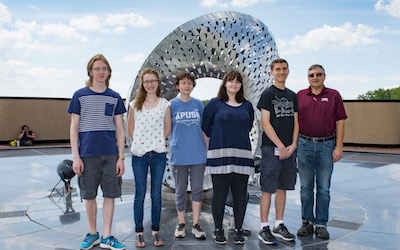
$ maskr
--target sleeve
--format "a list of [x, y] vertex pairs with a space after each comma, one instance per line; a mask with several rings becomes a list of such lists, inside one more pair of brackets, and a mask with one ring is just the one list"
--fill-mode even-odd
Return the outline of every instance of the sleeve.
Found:
[[202, 125], [202, 129], [208, 138], [209, 137], [210, 137], [213, 124], [214, 117], [215, 111], [215, 98], [214, 98], [209, 101], [209, 102], [205, 107], [203, 112]]
[[254, 120], [254, 109], [251, 103], [248, 100], [249, 106], [249, 114], [250, 118], [249, 125], [249, 132], [252, 129]]
[[347, 118], [347, 114], [346, 114], [343, 101], [339, 93], [337, 91], [336, 100], [336, 121], [340, 120], [345, 119]]
[[80, 115], [80, 111], [81, 109], [79, 100], [79, 96], [77, 92], [75, 92], [71, 100], [67, 111], [68, 113], [72, 113]]
[[294, 98], [293, 96], [294, 104], [294, 111], [295, 113], [298, 112], [298, 103], [297, 96], [295, 92], [293, 92], [293, 94]]
[[204, 111], [204, 107], [203, 103], [199, 100], [199, 112], [202, 118], [202, 116]]
[[121, 97], [120, 96], [119, 94], [117, 98], [118, 98], [118, 100], [117, 105], [115, 111], [115, 115], [119, 115], [125, 113], [126, 111], [126, 109], [123, 101]]
[[271, 99], [269, 95], [269, 88], [262, 93], [262, 94], [258, 103], [257, 107], [259, 110], [263, 109], [271, 111]]

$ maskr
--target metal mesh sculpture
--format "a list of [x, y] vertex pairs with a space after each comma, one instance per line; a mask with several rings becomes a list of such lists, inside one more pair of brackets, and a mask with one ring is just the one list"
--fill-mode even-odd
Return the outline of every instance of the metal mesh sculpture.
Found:
[[[254, 153], [259, 146], [260, 130], [260, 113], [256, 106], [263, 90], [270, 85], [272, 78], [270, 74], [270, 64], [274, 59], [279, 57], [276, 44], [269, 29], [260, 21], [247, 14], [235, 12], [217, 12], [198, 17], [185, 23], [177, 28], [161, 41], [148, 57], [141, 68], [140, 72], [145, 68], [152, 68], [160, 72], [162, 84], [162, 97], [169, 100], [175, 97], [178, 93], [174, 85], [176, 74], [180, 71], [185, 70], [193, 73], [197, 78], [210, 77], [223, 80], [224, 74], [233, 69], [238, 69], [242, 74], [245, 97], [252, 103], [255, 108], [257, 118], [250, 134]], [[127, 105], [135, 98], [140, 82], [139, 74], [131, 87], [126, 101]], [[174, 187], [171, 168], [168, 163], [164, 177], [164, 185]]]

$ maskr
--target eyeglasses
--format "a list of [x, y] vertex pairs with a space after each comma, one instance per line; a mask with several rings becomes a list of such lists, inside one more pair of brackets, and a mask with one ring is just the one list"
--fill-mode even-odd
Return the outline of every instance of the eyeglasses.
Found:
[[320, 77], [325, 74], [323, 73], [318, 73], [314, 74], [309, 74], [308, 77], [312, 78], [316, 77], [314, 76]]
[[107, 67], [102, 67], [104, 68], [95, 67], [97, 68], [93, 68], [92, 70], [98, 72], [102, 71], [107, 72], [109, 71], [109, 68]]
[[143, 84], [147, 84], [146, 85], [150, 84], [154, 84], [158, 83], [158, 80], [152, 79], [154, 80], [147, 80], [143, 81]]

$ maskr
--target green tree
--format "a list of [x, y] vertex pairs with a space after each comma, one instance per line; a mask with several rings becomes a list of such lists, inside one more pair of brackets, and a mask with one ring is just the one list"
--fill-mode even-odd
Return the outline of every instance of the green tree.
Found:
[[360, 100], [400, 100], [400, 85], [399, 87], [390, 89], [386, 89], [380, 88], [376, 90], [370, 91], [368, 91], [364, 94], [358, 96], [357, 99]]
[[210, 101], [208, 100], [202, 100], [203, 105], [206, 106], [206, 104]]

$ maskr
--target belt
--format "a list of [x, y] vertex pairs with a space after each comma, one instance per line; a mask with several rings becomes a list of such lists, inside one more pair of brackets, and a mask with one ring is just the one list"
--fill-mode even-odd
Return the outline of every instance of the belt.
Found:
[[334, 135], [326, 137], [312, 137], [306, 136], [302, 134], [299, 134], [300, 137], [309, 141], [312, 141], [313, 143], [322, 142], [326, 141], [333, 140], [335, 136]]

